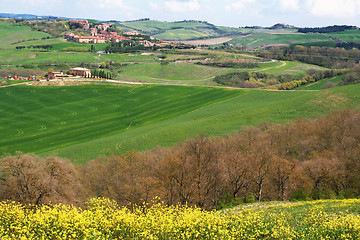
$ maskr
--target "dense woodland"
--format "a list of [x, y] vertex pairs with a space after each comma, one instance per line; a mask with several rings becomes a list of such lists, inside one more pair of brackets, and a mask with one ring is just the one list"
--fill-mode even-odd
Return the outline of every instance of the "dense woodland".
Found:
[[265, 123], [257, 127], [243, 128], [240, 133], [219, 137], [197, 137], [170, 148], [158, 148], [141, 153], [132, 152], [119, 156], [114, 155], [91, 161], [87, 165], [75, 166], [67, 160], [56, 157], [41, 158], [33, 155], [18, 154], [14, 156], [6, 156], [1, 159], [0, 199], [17, 201], [28, 204], [41, 204], [49, 202], [82, 205], [85, 200], [92, 197], [107, 197], [115, 200], [122, 205], [147, 203], [157, 196], [169, 205], [180, 203], [199, 206], [206, 209], [211, 209], [236, 202], [279, 200], [299, 200], [329, 198], [345, 198], [358, 197], [360, 193], [360, 124], [360, 112], [348, 110], [332, 111], [325, 117], [311, 120], [307, 119], [298, 119], [285, 125]]
[[353, 30], [358, 28], [356, 26], [340, 25], [335, 25], [333, 26], [322, 27], [308, 28], [298, 28], [298, 32], [305, 33], [324, 33], [341, 32], [347, 30]]
[[260, 51], [257, 53], [259, 57], [282, 60], [299, 61], [311, 64], [322, 66], [328, 68], [334, 68], [338, 69], [347, 68], [353, 68], [355, 65], [360, 63], [360, 49], [353, 49], [347, 50], [343, 48], [316, 47], [309, 48], [302, 46], [291, 46], [293, 47], [281, 48], [275, 48], [268, 50]]
[[219, 84], [233, 87], [248, 88], [258, 88], [262, 87], [271, 88], [276, 88], [280, 90], [290, 90], [305, 84], [316, 82], [325, 78], [334, 77], [338, 75], [345, 75], [343, 82], [340, 84], [345, 85], [355, 83], [360, 79], [360, 75], [358, 75], [360, 68], [360, 64], [356, 69], [351, 71], [337, 70], [324, 70], [326, 71], [318, 70], [308, 70], [307, 75], [303, 76], [291, 75], [292, 74], [274, 75], [269, 73], [259, 72], [237, 72], [216, 76], [213, 80]]

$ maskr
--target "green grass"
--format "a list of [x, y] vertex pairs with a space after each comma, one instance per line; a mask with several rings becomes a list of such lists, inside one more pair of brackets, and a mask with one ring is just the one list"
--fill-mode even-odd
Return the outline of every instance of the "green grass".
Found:
[[354, 85], [331, 89], [319, 92], [291, 91], [232, 90], [241, 94], [228, 100], [207, 106], [166, 120], [132, 129], [110, 136], [70, 146], [43, 154], [55, 154], [62, 157], [66, 157], [77, 163], [82, 163], [94, 158], [99, 155], [106, 155], [111, 153], [120, 154], [132, 149], [141, 150], [149, 149], [158, 146], [169, 146], [204, 132], [205, 136], [236, 132], [245, 126], [253, 126], [266, 121], [283, 123], [288, 120], [293, 120], [299, 117], [315, 117], [325, 113], [331, 109], [342, 108], [346, 107], [359, 109], [360, 99], [360, 85]]
[[[49, 52], [42, 52], [25, 49], [26, 50], [0, 50], [0, 65], [12, 65], [9, 67], [15, 67], [19, 65], [28, 64], [63, 64], [79, 65], [81, 63], [98, 63], [110, 61], [110, 60], [121, 63], [135, 63], [150, 62], [158, 59], [154, 56], [146, 56], [139, 54], [106, 54], [99, 56], [99, 54], [87, 52], [82, 52], [78, 53], [74, 52], [63, 52], [61, 51], [57, 52], [53, 51]], [[68, 43], [64, 43], [60, 48], [68, 47], [74, 44], [73, 46], [76, 46], [75, 42], [68, 45]], [[84, 45], [88, 48], [90, 46]], [[98, 49], [96, 45], [96, 49]]]
[[173, 30], [168, 30], [165, 32], [160, 34], [154, 35], [154, 37], [159, 39], [166, 40], [178, 40], [191, 39], [205, 37], [209, 36], [210, 35], [200, 32], [190, 29], [175, 29]]
[[346, 31], [333, 33], [325, 34], [332, 37], [335, 37], [340, 39], [340, 40], [348, 42], [359, 42], [360, 40], [360, 30], [348, 30]]
[[246, 45], [249, 47], [254, 48], [271, 44], [297, 44], [313, 42], [329, 41], [329, 36], [321, 34], [272, 34], [263, 32], [261, 33], [255, 33], [248, 36], [236, 38], [228, 42], [235, 45], [238, 44]]
[[33, 63], [79, 63], [83, 62], [88, 63], [94, 63], [98, 62], [97, 55], [95, 54], [84, 52], [86, 53], [77, 53], [55, 52], [43, 52], [27, 50], [0, 50], [0, 64], [5, 64], [9, 63], [11, 65], [17, 65]]
[[2, 153], [19, 151], [39, 153], [84, 142], [146, 126], [187, 113], [213, 103], [225, 100], [243, 93], [242, 91], [233, 91], [225, 89], [169, 86], [144, 86], [130, 87], [126, 86], [90, 85], [83, 86], [63, 87], [37, 87], [15, 86], [0, 89], [0, 148]]
[[15, 44], [14, 43], [14, 47], [18, 46], [22, 46], [39, 45], [52, 45], [65, 42], [66, 40], [63, 38], [52, 38], [48, 39], [41, 39], [28, 41], [22, 42]]
[[261, 71], [271, 73], [277, 75], [289, 74], [294, 75], [304, 75], [306, 74], [308, 70], [313, 69], [321, 70], [325, 69], [325, 68], [314, 65], [293, 61], [278, 61], [280, 62], [264, 63], [260, 63], [259, 66], [259, 70], [256, 71]]
[[336, 47], [337, 43], [334, 41], [321, 41], [319, 42], [313, 42], [303, 43], [291, 44], [294, 45], [299, 45], [307, 47], [313, 47], [311, 46], [318, 47]]
[[341, 82], [342, 78], [342, 76], [338, 76], [336, 77], [323, 79], [317, 82], [301, 86], [295, 89], [296, 90], [322, 90], [324, 88], [325, 84], [329, 82], [333, 83], [337, 83]]
[[20, 26], [5, 22], [0, 21], [0, 49], [14, 49], [16, 45], [12, 44], [23, 40], [34, 39], [41, 39], [41, 38], [50, 36], [49, 34], [42, 32], [36, 31], [32, 31], [30, 27], [26, 26]]
[[188, 28], [203, 27], [207, 27], [208, 25], [203, 23], [193, 22], [166, 22], [154, 21], [150, 20], [152, 21], [138, 21], [126, 22], [122, 22], [121, 25], [126, 27], [144, 31], [149, 32], [156, 32], [160, 30], [166, 30], [182, 28]]
[[141, 64], [129, 65], [122, 68], [122, 75], [129, 77], [135, 80], [155, 83], [158, 82], [162, 82], [177, 83], [188, 84], [192, 82], [192, 80], [207, 80], [211, 81], [213, 77], [224, 72], [228, 71], [228, 69], [211, 67], [187, 63], [179, 62], [181, 63], [171, 63], [164, 65], [158, 63], [148, 64]]
[[82, 47], [86, 48], [90, 51], [92, 45], [95, 47], [96, 51], [101, 51], [105, 50], [105, 48], [110, 44], [105, 43], [101, 44], [92, 44], [84, 43], [66, 42], [62, 42], [58, 43], [50, 44], [54, 46], [53, 50], [64, 50], [65, 48], [72, 47]]
[[211, 24], [202, 22], [162, 22], [150, 20], [151, 21], [143, 21], [125, 22], [117, 23], [118, 26], [125, 29], [126, 32], [129, 29], [133, 29], [138, 30], [155, 37], [159, 39], [168, 40], [181, 40], [197, 38], [208, 36], [220, 37], [225, 35], [226, 33], [227, 37], [230, 34], [237, 35], [240, 33], [247, 32], [247, 29], [242, 29], [229, 27], [225, 27], [215, 26]]

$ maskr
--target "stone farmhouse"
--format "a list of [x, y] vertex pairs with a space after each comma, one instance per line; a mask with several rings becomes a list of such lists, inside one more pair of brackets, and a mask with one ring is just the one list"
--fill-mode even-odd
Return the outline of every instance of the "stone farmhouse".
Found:
[[91, 71], [89, 69], [80, 67], [75, 67], [77, 68], [71, 68], [69, 69], [69, 73], [74, 76], [90, 77], [91, 75]]

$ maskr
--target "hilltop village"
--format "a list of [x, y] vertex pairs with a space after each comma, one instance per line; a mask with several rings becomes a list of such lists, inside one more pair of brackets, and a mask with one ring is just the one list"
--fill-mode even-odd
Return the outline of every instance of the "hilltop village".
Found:
[[101, 43], [114, 42], [118, 43], [124, 41], [136, 41], [137, 43], [146, 47], [151, 47], [155, 46], [158, 47], [173, 46], [178, 45], [174, 42], [170, 41], [159, 41], [154, 38], [140, 33], [136, 31], [123, 32], [118, 30], [115, 26], [107, 23], [100, 23], [92, 26], [87, 20], [81, 20], [69, 19], [69, 25], [79, 27], [83, 29], [84, 33], [91, 36], [79, 36], [71, 32], [66, 33], [65, 37], [68, 41], [72, 41], [80, 43]]

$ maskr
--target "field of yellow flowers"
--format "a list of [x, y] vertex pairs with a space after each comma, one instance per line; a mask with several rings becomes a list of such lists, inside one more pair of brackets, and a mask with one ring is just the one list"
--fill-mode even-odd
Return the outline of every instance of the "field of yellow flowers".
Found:
[[131, 211], [126, 208], [118, 207], [116, 203], [107, 199], [100, 198], [90, 200], [84, 209], [63, 205], [51, 205], [31, 209], [19, 204], [2, 202], [0, 206], [0, 239], [360, 239], [360, 200], [329, 200], [294, 203], [272, 203], [248, 205], [224, 211], [204, 211], [198, 208], [182, 206], [175, 206], [167, 207], [160, 203], [154, 203], [150, 208], [136, 207]]

